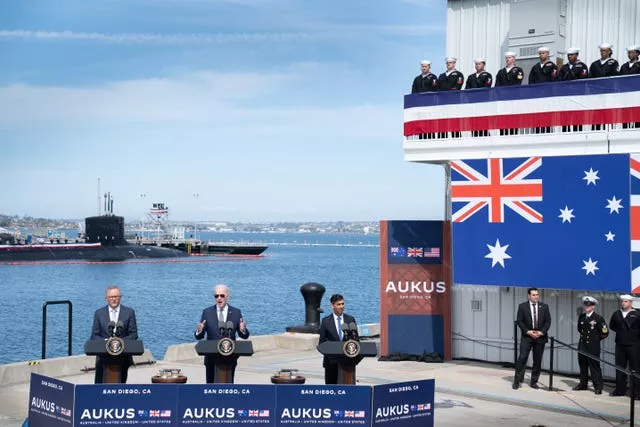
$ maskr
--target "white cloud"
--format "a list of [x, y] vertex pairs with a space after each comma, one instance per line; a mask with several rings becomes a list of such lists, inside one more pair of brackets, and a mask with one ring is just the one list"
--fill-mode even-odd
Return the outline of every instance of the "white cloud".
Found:
[[[313, 134], [370, 137], [378, 137], [386, 132], [397, 132], [400, 139], [401, 108], [399, 96], [397, 105], [344, 104], [338, 99], [334, 105], [323, 107], [316, 106], [313, 87], [304, 92], [305, 83], [318, 79], [316, 74], [330, 71], [305, 65], [282, 73], [225, 73], [213, 71], [200, 71], [174, 77], [121, 81], [90, 87], [41, 86], [18, 84], [0, 88], [0, 127], [7, 129], [25, 129], [37, 125], [69, 126], [73, 125], [114, 126], [129, 124], [175, 125], [193, 127], [217, 127], [217, 134], [236, 132], [248, 135], [279, 135], [283, 137], [295, 137], [305, 134]], [[302, 88], [303, 93], [298, 92], [292, 97], [292, 88]]]
[[0, 31], [0, 39], [31, 39], [57, 41], [62, 40], [73, 40], [97, 42], [113, 44], [167, 45], [216, 45], [234, 43], [255, 43], [270, 42], [268, 43], [303, 41], [318, 36], [303, 32], [268, 32], [254, 33], [250, 32], [209, 34], [196, 33], [188, 34], [129, 33], [109, 33], [87, 32], [61, 31], [2, 30]]

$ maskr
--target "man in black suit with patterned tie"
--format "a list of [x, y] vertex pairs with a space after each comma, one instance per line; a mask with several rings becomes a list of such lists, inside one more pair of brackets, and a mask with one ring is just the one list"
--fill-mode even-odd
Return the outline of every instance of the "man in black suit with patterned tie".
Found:
[[[106, 287], [106, 293], [105, 298], [108, 305], [95, 311], [92, 329], [91, 340], [104, 338], [105, 340], [113, 335], [120, 336], [123, 340], [138, 340], [136, 315], [133, 309], [120, 304], [122, 295], [118, 286], [113, 285]], [[122, 383], [126, 383], [127, 381], [129, 367], [134, 364], [132, 356], [120, 356], [123, 357], [120, 364], [121, 378]], [[104, 364], [100, 356], [96, 356], [94, 384], [99, 384], [103, 382], [103, 374]], [[122, 324], [121, 328], [113, 331], [113, 326], [109, 328], [110, 322]]]
[[[335, 294], [331, 296], [330, 301], [333, 313], [323, 318], [321, 323], [319, 337], [319, 344], [328, 341], [343, 341], [345, 338], [342, 329], [342, 325], [353, 323], [357, 325], [354, 317], [344, 313], [344, 309], [345, 305], [343, 296], [339, 294]], [[325, 384], [338, 384], [338, 360], [325, 355], [323, 359], [323, 366], [325, 370]]]
[[517, 324], [522, 332], [519, 358], [516, 363], [514, 382], [512, 388], [516, 391], [524, 381], [525, 369], [529, 354], [533, 349], [533, 362], [530, 386], [535, 389], [539, 388], [537, 383], [541, 370], [541, 365], [542, 357], [547, 339], [547, 334], [551, 324], [551, 318], [549, 308], [546, 304], [539, 302], [539, 290], [536, 288], [528, 288], [528, 301], [520, 304], [517, 313]]
[[[226, 285], [221, 284], [214, 287], [214, 291], [215, 305], [205, 308], [202, 313], [200, 321], [195, 332], [195, 338], [199, 340], [206, 336], [206, 340], [217, 340], [223, 338], [220, 333], [219, 328], [220, 322], [233, 322], [233, 328], [230, 334], [229, 338], [235, 341], [237, 335], [244, 339], [248, 339], [250, 334], [245, 322], [239, 309], [228, 304], [229, 290]], [[205, 356], [206, 380], [207, 383], [214, 383], [215, 374], [216, 356]], [[234, 382], [237, 361], [234, 361], [231, 376], [231, 382]]]

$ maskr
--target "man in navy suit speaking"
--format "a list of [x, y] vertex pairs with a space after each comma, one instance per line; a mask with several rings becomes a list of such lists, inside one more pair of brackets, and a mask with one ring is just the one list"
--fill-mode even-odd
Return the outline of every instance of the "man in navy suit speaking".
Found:
[[[135, 312], [132, 308], [124, 306], [120, 304], [122, 296], [118, 286], [112, 285], [106, 288], [106, 296], [107, 306], [101, 308], [95, 311], [92, 329], [91, 340], [103, 338], [106, 339], [113, 335], [118, 336], [124, 340], [138, 340], [137, 324]], [[127, 382], [128, 369], [133, 364], [133, 360], [132, 356], [124, 356], [123, 362], [120, 366], [122, 384]], [[94, 381], [97, 385], [103, 382], [103, 362], [99, 356], [96, 356], [95, 377]], [[114, 330], [109, 328], [110, 321], [111, 322], [123, 325]]]
[[[357, 325], [354, 317], [344, 313], [345, 304], [344, 297], [339, 294], [333, 294], [330, 299], [332, 309], [332, 313], [322, 319], [319, 335], [319, 344], [328, 341], [343, 341], [345, 337], [341, 327], [345, 324], [348, 325], [352, 323]], [[325, 384], [338, 384], [338, 360], [325, 355], [323, 359], [323, 366], [325, 370]]]
[[[229, 290], [226, 285], [221, 284], [214, 286], [214, 293], [215, 305], [205, 308], [202, 313], [200, 321], [195, 332], [195, 338], [199, 340], [206, 336], [206, 340], [217, 340], [224, 337], [220, 335], [219, 326], [219, 322], [232, 322], [234, 326], [229, 337], [234, 340], [236, 339], [236, 334], [243, 339], [248, 339], [250, 334], [243, 319], [241, 311], [238, 308], [228, 305], [229, 294]], [[215, 356], [205, 356], [206, 378], [206, 383], [213, 383], [215, 372]], [[234, 360], [231, 377], [231, 381], [233, 384], [237, 361]]]

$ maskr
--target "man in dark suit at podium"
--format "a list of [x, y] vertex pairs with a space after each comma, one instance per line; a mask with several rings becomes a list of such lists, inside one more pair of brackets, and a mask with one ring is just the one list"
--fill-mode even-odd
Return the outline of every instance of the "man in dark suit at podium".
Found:
[[[124, 340], [137, 340], [138, 338], [136, 317], [135, 312], [132, 308], [124, 306], [120, 304], [122, 295], [118, 286], [113, 285], [106, 287], [106, 294], [105, 298], [108, 305], [95, 311], [92, 329], [91, 340], [103, 338], [106, 339], [113, 335], [121, 337]], [[122, 383], [127, 383], [128, 369], [133, 363], [133, 357], [128, 355], [120, 366]], [[103, 382], [103, 360], [96, 355], [95, 376], [94, 383], [99, 384]], [[122, 327], [114, 328], [109, 328], [110, 321], [118, 324], [122, 323]]]
[[528, 301], [520, 304], [517, 313], [517, 323], [522, 333], [519, 358], [516, 363], [514, 381], [512, 388], [517, 390], [524, 381], [525, 367], [531, 350], [533, 350], [533, 362], [530, 386], [535, 389], [539, 388], [537, 383], [541, 370], [541, 364], [548, 331], [551, 325], [551, 317], [548, 305], [539, 301], [539, 290], [536, 288], [528, 288]]
[[[214, 297], [215, 305], [205, 308], [202, 313], [200, 321], [195, 332], [195, 338], [199, 340], [206, 336], [206, 340], [217, 340], [224, 337], [220, 334], [219, 325], [220, 322], [232, 322], [234, 326], [229, 337], [235, 341], [237, 335], [244, 339], [248, 339], [250, 334], [242, 316], [241, 310], [235, 307], [228, 305], [229, 290], [226, 285], [221, 284], [214, 287]], [[205, 356], [206, 380], [207, 383], [214, 383], [215, 373], [215, 357]], [[238, 361], [234, 361], [232, 371], [231, 380], [233, 384], [237, 362]]]
[[[342, 329], [342, 325], [353, 323], [357, 325], [354, 317], [344, 313], [345, 302], [343, 296], [339, 294], [335, 294], [331, 296], [330, 301], [333, 313], [323, 318], [321, 323], [319, 335], [319, 344], [328, 341], [343, 341], [345, 338]], [[325, 355], [323, 359], [323, 366], [325, 370], [325, 384], [338, 384], [338, 361]]]

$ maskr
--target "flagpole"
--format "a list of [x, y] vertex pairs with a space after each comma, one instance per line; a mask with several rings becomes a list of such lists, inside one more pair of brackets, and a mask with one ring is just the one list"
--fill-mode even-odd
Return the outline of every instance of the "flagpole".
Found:
[[445, 194], [444, 217], [444, 221], [451, 221], [452, 216], [451, 195], [451, 168], [449, 162], [444, 162], [443, 166], [445, 174]]

